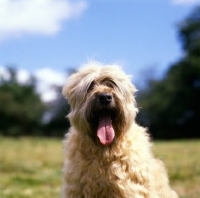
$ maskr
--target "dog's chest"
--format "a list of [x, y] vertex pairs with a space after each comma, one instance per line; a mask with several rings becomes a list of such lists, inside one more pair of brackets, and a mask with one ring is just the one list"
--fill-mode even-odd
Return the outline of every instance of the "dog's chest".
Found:
[[[90, 197], [94, 197], [103, 198], [107, 197], [112, 198], [122, 197], [121, 192], [120, 186], [122, 183], [124, 187], [127, 185], [127, 189], [131, 188], [130, 187], [130, 182], [134, 184], [133, 178], [131, 178], [131, 174], [127, 172], [127, 168], [128, 169], [130, 170], [129, 165], [125, 163], [121, 163], [120, 160], [116, 160], [108, 161], [108, 159], [104, 158], [93, 158], [95, 159], [89, 158], [92, 159], [85, 162], [87, 165], [86, 164], [87, 169], [82, 167], [82, 175], [80, 176], [83, 180], [85, 182], [81, 185], [83, 189], [83, 191], [90, 193]], [[91, 187], [92, 185], [92, 189], [91, 191]]]

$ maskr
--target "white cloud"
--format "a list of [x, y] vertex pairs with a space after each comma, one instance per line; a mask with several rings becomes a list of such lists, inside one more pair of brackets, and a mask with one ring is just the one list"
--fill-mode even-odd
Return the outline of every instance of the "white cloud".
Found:
[[23, 69], [19, 69], [17, 72], [17, 76], [15, 77], [17, 77], [17, 81], [22, 84], [23, 84], [27, 83], [30, 79], [31, 76], [29, 72]]
[[61, 73], [53, 70], [49, 68], [44, 68], [37, 70], [34, 74], [34, 75], [38, 81], [37, 86], [37, 92], [41, 95], [41, 99], [46, 102], [49, 102], [57, 98], [55, 97], [57, 96], [54, 88], [53, 85], [62, 86], [65, 84], [66, 78], [66, 74]]
[[2, 78], [6, 80], [9, 80], [11, 76], [10, 75], [10, 74], [7, 69], [6, 69], [2, 66], [0, 66], [0, 80]]
[[[17, 80], [20, 84], [24, 84], [28, 82], [29, 81], [31, 76], [29, 72], [23, 69], [19, 69], [16, 74], [16, 78]], [[3, 78], [4, 80], [8, 80], [12, 77], [11, 76], [9, 72], [8, 69], [4, 68], [6, 67], [0, 66], [0, 78]]]
[[199, 4], [200, 2], [200, 0], [172, 0], [173, 4], [178, 5], [192, 5]]
[[10, 37], [22, 36], [26, 34], [33, 34], [52, 35], [57, 33], [62, 27], [62, 22], [78, 16], [86, 9], [87, 5], [85, 0], [78, 0], [74, 1], [70, 0], [0, 0], [0, 39], [4, 39]]
[[39, 80], [43, 80], [48, 83], [60, 85], [64, 85], [62, 84], [64, 83], [66, 79], [66, 75], [58, 72], [47, 67], [46, 68], [42, 68], [35, 71], [34, 76]]

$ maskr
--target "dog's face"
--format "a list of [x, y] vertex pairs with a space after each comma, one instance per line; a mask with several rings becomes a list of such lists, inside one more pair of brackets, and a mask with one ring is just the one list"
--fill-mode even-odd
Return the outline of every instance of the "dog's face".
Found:
[[67, 98], [69, 103], [71, 106], [71, 111], [68, 116], [72, 125], [75, 127], [78, 132], [89, 135], [93, 140], [104, 145], [110, 144], [128, 130], [130, 126], [134, 121], [137, 110], [135, 106], [135, 101], [133, 95], [136, 90], [132, 84], [130, 78], [122, 72], [120, 68], [116, 66], [103, 66], [103, 67], [96, 63], [92, 63], [81, 69], [76, 73], [72, 74], [68, 79], [66, 84], [63, 89], [63, 95]]

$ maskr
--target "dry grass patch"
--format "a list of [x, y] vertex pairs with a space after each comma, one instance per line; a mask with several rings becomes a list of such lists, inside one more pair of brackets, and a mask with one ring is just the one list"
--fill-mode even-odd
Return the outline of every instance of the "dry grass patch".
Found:
[[168, 169], [172, 187], [177, 191], [181, 198], [199, 198], [200, 196], [200, 156], [199, 158], [200, 150], [200, 141], [198, 140], [192, 140], [188, 141], [183, 141], [161, 142], [156, 142], [154, 148], [156, 155], [164, 161]]
[[[15, 139], [11, 138], [4, 138], [0, 137], [0, 198], [50, 198], [55, 198], [60, 197], [60, 192], [62, 180], [62, 176], [61, 171], [63, 164], [62, 141], [61, 139], [38, 138], [19, 138]], [[154, 151], [157, 157], [161, 158], [167, 166], [170, 177], [172, 187], [177, 191], [181, 198], [200, 198], [200, 140], [191, 140], [189, 141], [156, 142], [154, 143]]]
[[63, 162], [62, 143], [60, 139], [29, 138], [9, 139], [11, 138], [0, 138], [0, 151], [1, 149], [0, 158], [0, 197], [3, 198], [29, 198], [27, 197], [50, 198], [59, 197], [60, 193], [61, 183], [61, 170]]

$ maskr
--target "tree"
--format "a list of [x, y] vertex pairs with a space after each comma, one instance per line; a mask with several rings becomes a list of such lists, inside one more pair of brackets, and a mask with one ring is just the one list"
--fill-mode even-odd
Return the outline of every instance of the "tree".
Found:
[[70, 106], [67, 101], [62, 95], [62, 87], [58, 87], [60, 86], [54, 88], [56, 89], [57, 95], [56, 100], [52, 101], [49, 105], [49, 109], [47, 113], [49, 118], [49, 120], [46, 124], [45, 131], [45, 135], [50, 136], [63, 136], [69, 128], [70, 126], [69, 120], [66, 117], [70, 110]]
[[187, 52], [186, 57], [191, 56], [199, 57], [200, 53], [200, 6], [199, 6], [188, 16], [184, 22], [180, 24], [179, 34], [182, 45], [183, 50], [185, 50], [186, 54]]
[[39, 95], [35, 91], [35, 81], [32, 77], [27, 84], [20, 84], [17, 80], [16, 75], [16, 71], [12, 68], [8, 69], [10, 77], [7, 81], [4, 77], [1, 77], [0, 82], [0, 135], [12, 135], [16, 136], [21, 135], [29, 135], [38, 134], [39, 127], [41, 126], [43, 114], [46, 109], [46, 107], [42, 102]]
[[[70, 122], [69, 121], [66, 117], [70, 110], [70, 106], [68, 102], [64, 97], [62, 94], [62, 87], [58, 86], [54, 86], [55, 90], [57, 94], [56, 100], [52, 101], [49, 105], [49, 111], [47, 112], [49, 119], [49, 120], [46, 124], [45, 131], [45, 135], [50, 136], [62, 136], [66, 133], [70, 126]], [[77, 70], [73, 68], [69, 68], [71, 69], [68, 69], [68, 76], [76, 72], [77, 72]]]
[[189, 138], [200, 137], [199, 129], [200, 117], [200, 42], [200, 7], [197, 7], [179, 27], [179, 35], [185, 55], [181, 60], [171, 66], [163, 80], [150, 80], [147, 89], [142, 92], [139, 98], [139, 106], [143, 107], [142, 111], [138, 118], [139, 122], [143, 121], [145, 124], [149, 124], [150, 131], [154, 138], [165, 138], [169, 139], [174, 138]]

